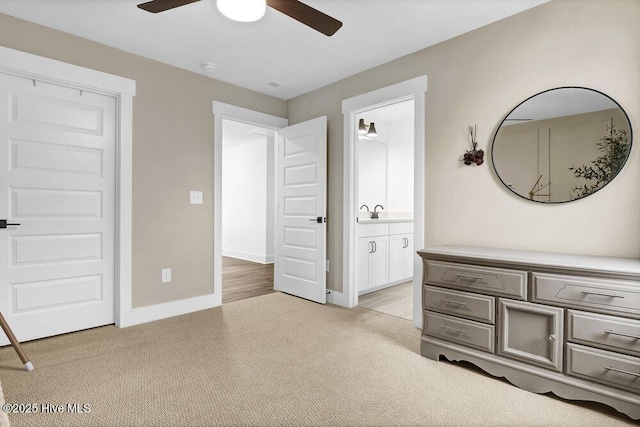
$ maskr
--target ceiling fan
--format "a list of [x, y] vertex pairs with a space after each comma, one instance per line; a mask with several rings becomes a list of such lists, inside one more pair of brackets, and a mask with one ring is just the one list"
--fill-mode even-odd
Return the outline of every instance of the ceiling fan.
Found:
[[[264, 15], [265, 7], [268, 6], [328, 36], [332, 36], [342, 26], [341, 22], [297, 0], [217, 0], [218, 9], [226, 16], [237, 21], [248, 22], [254, 21], [259, 19]], [[201, 0], [153, 0], [137, 5], [139, 8], [152, 13], [157, 13], [189, 4], [200, 1]]]

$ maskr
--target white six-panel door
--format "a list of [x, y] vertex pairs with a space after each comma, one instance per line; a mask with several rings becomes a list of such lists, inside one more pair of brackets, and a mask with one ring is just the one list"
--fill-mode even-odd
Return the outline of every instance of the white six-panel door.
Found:
[[281, 129], [277, 133], [278, 144], [277, 165], [278, 194], [277, 243], [278, 264], [275, 274], [275, 286], [277, 290], [321, 303], [326, 303], [326, 272], [325, 268], [326, 246], [326, 117], [321, 117]]
[[[0, 229], [0, 308], [19, 340], [28, 340], [114, 323], [115, 178], [116, 98], [32, 80], [0, 74], [0, 218], [19, 225]], [[0, 344], [7, 343], [1, 336]]]

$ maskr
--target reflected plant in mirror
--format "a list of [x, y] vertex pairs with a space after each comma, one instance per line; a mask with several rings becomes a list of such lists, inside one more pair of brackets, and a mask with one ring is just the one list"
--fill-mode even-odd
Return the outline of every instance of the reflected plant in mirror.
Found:
[[577, 185], [571, 192], [572, 201], [586, 196], [596, 191], [613, 179], [623, 167], [630, 152], [630, 148], [629, 139], [625, 130], [609, 127], [609, 134], [601, 138], [597, 145], [599, 150], [602, 154], [594, 160], [590, 164], [577, 167], [570, 167], [569, 170], [573, 171], [575, 177], [584, 179], [590, 182], [590, 184]]
[[505, 118], [495, 133], [492, 148], [492, 162], [497, 175], [506, 187], [519, 196], [533, 201], [547, 203], [561, 203], [583, 198], [596, 192], [611, 182], [624, 166], [630, 154], [632, 139], [631, 125], [627, 115], [617, 102], [608, 96], [596, 90], [579, 87], [561, 87], [542, 92], [527, 99], [515, 107]]

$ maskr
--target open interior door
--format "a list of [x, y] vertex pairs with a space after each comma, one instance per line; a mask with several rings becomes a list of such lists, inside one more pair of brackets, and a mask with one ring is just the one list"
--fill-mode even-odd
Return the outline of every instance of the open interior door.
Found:
[[278, 203], [276, 226], [277, 230], [276, 254], [275, 289], [284, 292], [320, 303], [326, 303], [326, 273], [325, 269], [326, 247], [326, 148], [327, 120], [324, 116], [281, 129], [277, 133], [277, 181]]

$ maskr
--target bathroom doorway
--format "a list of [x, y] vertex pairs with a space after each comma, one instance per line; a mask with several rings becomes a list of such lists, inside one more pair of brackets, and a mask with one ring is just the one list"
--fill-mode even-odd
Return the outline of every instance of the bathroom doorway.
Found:
[[274, 175], [274, 130], [223, 118], [222, 123], [222, 304], [274, 292], [274, 226], [275, 216]]
[[[413, 188], [414, 197], [413, 204], [413, 230], [406, 233], [412, 238], [404, 242], [404, 246], [413, 246], [411, 262], [413, 266], [412, 290], [413, 294], [413, 325], [418, 328], [422, 327], [421, 293], [422, 289], [422, 261], [416, 251], [424, 247], [425, 183], [425, 143], [427, 76], [423, 75], [414, 78], [342, 100], [344, 138], [343, 157], [343, 181], [344, 185], [343, 222], [342, 283], [340, 291], [331, 292], [327, 298], [329, 302], [346, 307], [358, 306], [359, 294], [356, 283], [357, 273], [356, 245], [366, 245], [369, 240], [360, 240], [357, 234], [359, 223], [359, 209], [357, 191], [358, 184], [357, 179], [358, 175], [356, 159], [360, 121], [355, 118], [360, 114], [404, 101], [413, 100], [414, 111]], [[365, 248], [360, 253], [369, 251]], [[377, 247], [374, 243], [374, 254]]]
[[403, 318], [413, 320], [413, 271], [414, 167], [414, 99], [408, 99], [360, 112], [354, 116], [357, 127], [357, 142], [354, 153], [355, 174], [356, 230], [354, 281], [358, 295], [358, 306]]

